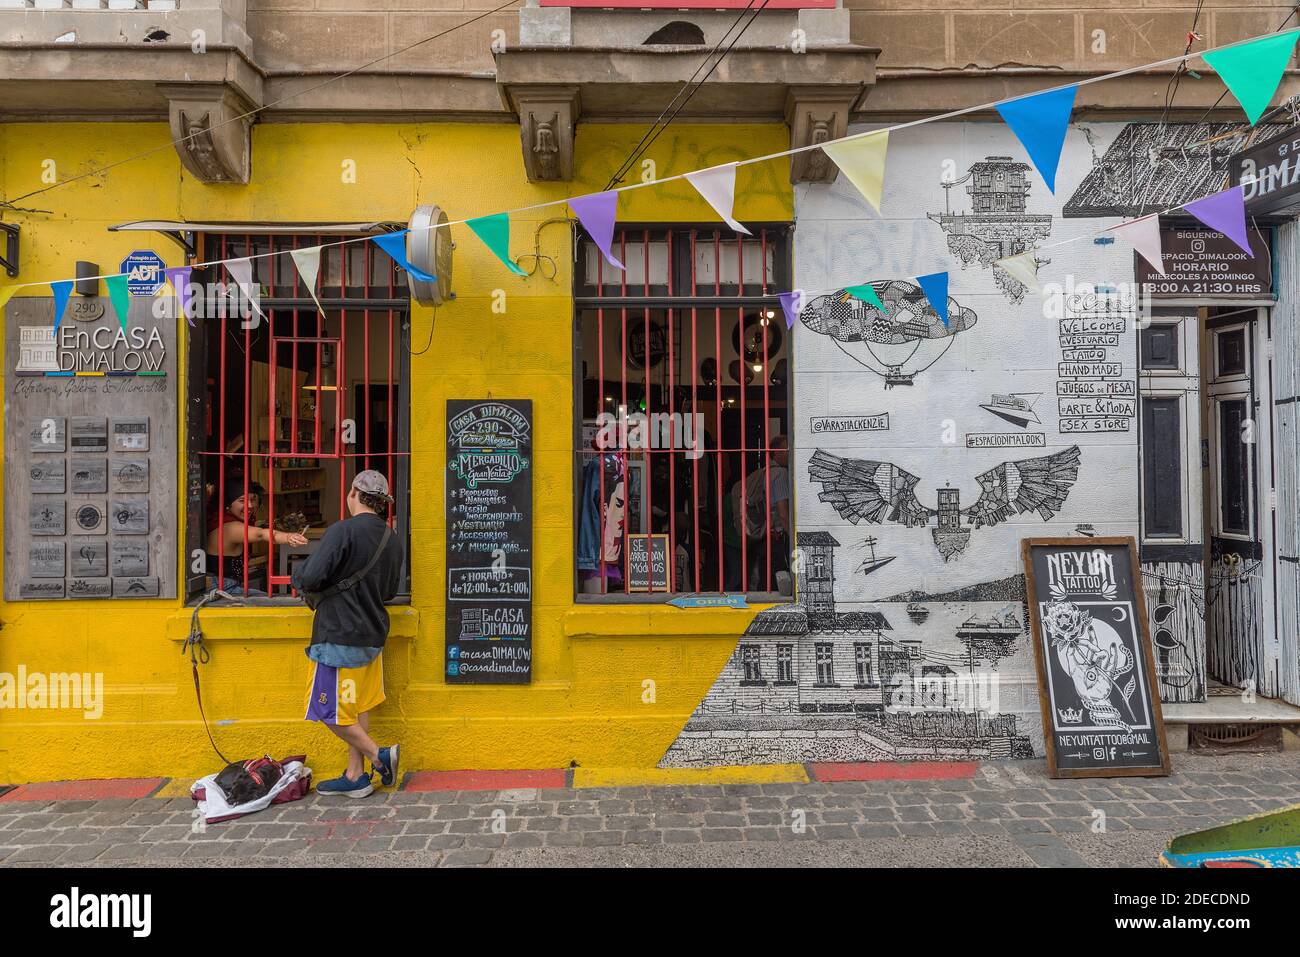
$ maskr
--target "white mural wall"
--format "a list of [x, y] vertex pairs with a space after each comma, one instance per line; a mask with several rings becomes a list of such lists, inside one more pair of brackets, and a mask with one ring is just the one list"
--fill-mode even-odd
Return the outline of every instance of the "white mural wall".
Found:
[[[1075, 125], [1068, 133], [1053, 197], [1008, 129], [999, 122], [970, 122], [919, 126], [892, 136], [882, 210], [878, 216], [841, 175], [833, 185], [796, 186], [795, 285], [809, 296], [794, 335], [795, 401], [792, 472], [798, 537], [799, 606], [761, 612], [667, 756], [665, 765], [735, 762], [883, 760], [1042, 755], [1043, 749], [1033, 656], [1026, 637], [1019, 542], [1028, 536], [1137, 535], [1139, 488], [1134, 319], [1110, 300], [1090, 315], [1061, 316], [1061, 306], [1088, 309], [1090, 300], [1067, 298], [1078, 286], [1116, 287], [1134, 280], [1130, 247], [1086, 239], [1042, 251], [1045, 300], [991, 266], [997, 258], [1090, 233], [1120, 219], [1064, 219], [1059, 212], [1123, 124]], [[951, 273], [949, 327], [927, 307], [911, 277], [946, 270]], [[870, 279], [886, 305], [885, 314], [835, 292]]]

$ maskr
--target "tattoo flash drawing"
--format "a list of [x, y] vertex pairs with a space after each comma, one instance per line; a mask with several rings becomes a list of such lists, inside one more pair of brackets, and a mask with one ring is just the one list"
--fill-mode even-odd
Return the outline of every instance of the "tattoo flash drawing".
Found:
[[1092, 724], [1100, 728], [1112, 728], [1130, 732], [1134, 730], [1114, 702], [1123, 704], [1131, 718], [1135, 719], [1133, 696], [1136, 686], [1133, 655], [1112, 628], [1102, 622], [1093, 620], [1090, 614], [1069, 601], [1055, 601], [1045, 605], [1043, 623], [1060, 666], [1070, 678], [1081, 703], [1081, 709], [1062, 708], [1060, 718], [1063, 724], [1080, 722], [1085, 709]]

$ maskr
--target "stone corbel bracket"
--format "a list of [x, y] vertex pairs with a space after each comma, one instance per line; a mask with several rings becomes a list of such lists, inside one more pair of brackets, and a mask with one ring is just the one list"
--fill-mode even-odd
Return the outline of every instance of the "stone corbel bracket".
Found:
[[530, 183], [571, 181], [573, 177], [574, 147], [576, 128], [581, 112], [581, 99], [578, 86], [540, 86], [517, 85], [509, 88], [507, 97], [509, 108], [519, 116], [522, 153], [526, 175]]
[[[847, 135], [850, 112], [859, 98], [861, 91], [836, 87], [799, 86], [788, 89], [784, 114], [791, 133], [791, 148], [811, 146]], [[832, 183], [839, 169], [822, 150], [810, 149], [791, 156], [790, 179], [792, 183]]]
[[229, 87], [222, 84], [161, 85], [161, 90], [168, 99], [170, 131], [176, 149], [184, 168], [203, 183], [248, 184], [251, 170], [251, 128], [254, 117], [244, 117], [254, 106]]

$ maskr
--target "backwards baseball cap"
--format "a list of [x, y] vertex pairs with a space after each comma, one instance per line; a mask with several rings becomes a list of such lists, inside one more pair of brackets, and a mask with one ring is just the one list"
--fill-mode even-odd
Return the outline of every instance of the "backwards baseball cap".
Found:
[[352, 486], [361, 492], [378, 495], [391, 500], [387, 478], [377, 470], [365, 470], [358, 473], [352, 482]]

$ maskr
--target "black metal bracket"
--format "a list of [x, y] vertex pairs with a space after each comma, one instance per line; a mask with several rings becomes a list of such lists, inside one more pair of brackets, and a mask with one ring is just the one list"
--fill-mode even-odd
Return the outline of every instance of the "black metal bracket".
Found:
[[16, 277], [20, 269], [20, 246], [19, 241], [20, 225], [0, 222], [0, 228], [5, 232], [5, 252], [0, 257], [0, 263], [10, 278]]
[[187, 259], [192, 260], [197, 257], [197, 241], [196, 234], [190, 230], [168, 230], [161, 232], [181, 246], [185, 253]]

